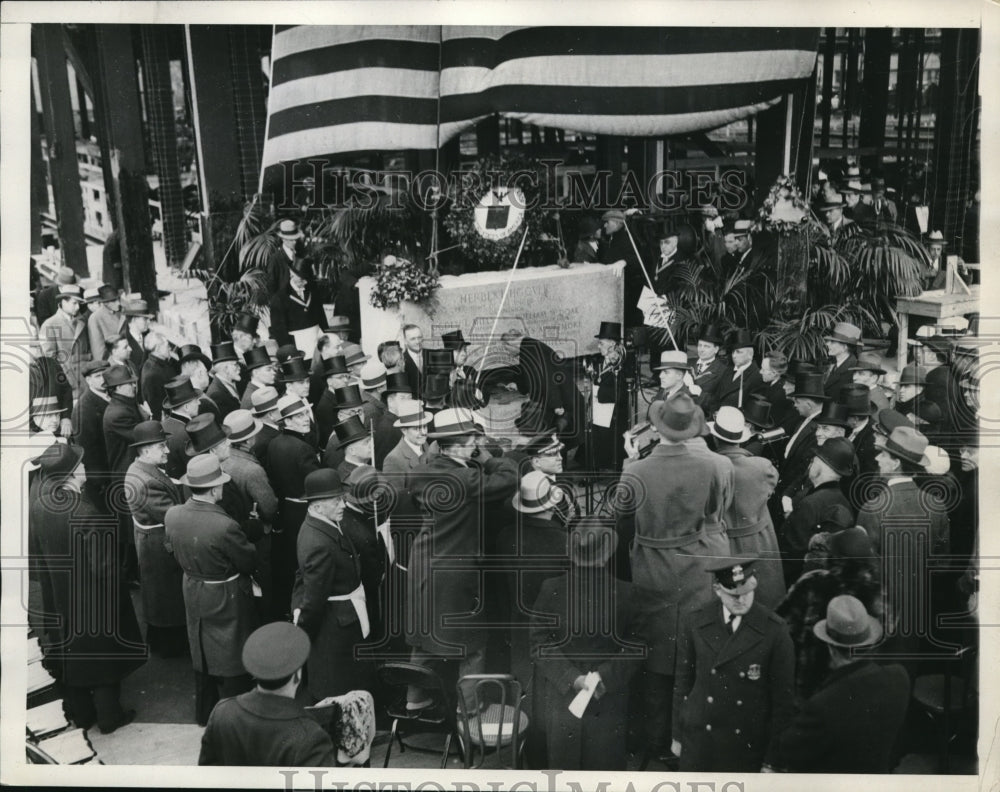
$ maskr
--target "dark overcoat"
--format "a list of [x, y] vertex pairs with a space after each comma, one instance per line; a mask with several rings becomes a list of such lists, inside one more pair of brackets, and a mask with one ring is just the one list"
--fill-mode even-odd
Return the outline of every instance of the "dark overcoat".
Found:
[[832, 363], [828, 365], [824, 380], [824, 393], [830, 400], [837, 400], [842, 386], [853, 384], [853, 373], [852, 369], [858, 365], [857, 358], [852, 354], [848, 354], [844, 362], [838, 365]]
[[82, 461], [87, 470], [88, 481], [96, 492], [102, 491], [107, 484], [106, 474], [109, 469], [103, 426], [103, 420], [109, 401], [86, 387], [74, 407], [72, 420], [74, 430], [75, 442], [83, 448], [84, 453]]
[[103, 431], [108, 461], [109, 470], [115, 478], [121, 479], [135, 458], [135, 449], [129, 446], [134, 440], [134, 427], [144, 420], [135, 399], [115, 394], [105, 409], [103, 420]]
[[741, 376], [734, 376], [734, 368], [730, 367], [720, 378], [716, 392], [716, 396], [711, 405], [710, 411], [714, 413], [722, 406], [740, 407], [746, 404], [752, 394], [761, 393], [766, 387], [756, 363], [752, 361], [742, 372]]
[[781, 531], [781, 548], [792, 557], [800, 559], [804, 557], [812, 536], [820, 531], [822, 523], [833, 506], [842, 506], [853, 514], [854, 510], [842, 492], [839, 481], [829, 481], [812, 488], [793, 501], [793, 510], [784, 520]]
[[205, 393], [215, 404], [218, 410], [216, 417], [216, 421], [221, 425], [227, 415], [232, 412], [240, 408], [240, 398], [227, 388], [217, 377], [213, 377]]
[[163, 410], [162, 405], [166, 394], [164, 385], [179, 374], [177, 363], [171, 359], [162, 359], [150, 353], [145, 361], [140, 372], [139, 397], [140, 402], [145, 401], [149, 406], [153, 420], [161, 420]]
[[[373, 515], [363, 513], [347, 506], [342, 517], [340, 527], [355, 549], [359, 561], [361, 581], [364, 587], [373, 634], [379, 634], [375, 626], [381, 623], [383, 583], [387, 566], [387, 555], [384, 543], [377, 531]], [[381, 515], [382, 522], [387, 515]]]
[[697, 367], [692, 370], [693, 383], [701, 388], [701, 392], [698, 396], [693, 397], [695, 401], [707, 414], [714, 409], [718, 399], [718, 393], [720, 386], [730, 369], [726, 362], [717, 357], [701, 373], [697, 373]]

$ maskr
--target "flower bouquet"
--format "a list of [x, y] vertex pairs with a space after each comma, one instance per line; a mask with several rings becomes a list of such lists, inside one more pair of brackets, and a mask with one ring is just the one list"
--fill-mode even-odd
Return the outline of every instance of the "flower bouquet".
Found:
[[373, 306], [382, 309], [397, 308], [401, 302], [407, 301], [417, 304], [424, 304], [431, 301], [440, 283], [436, 276], [425, 271], [418, 265], [406, 259], [388, 255], [376, 268], [375, 276], [376, 282], [370, 296], [370, 301]]

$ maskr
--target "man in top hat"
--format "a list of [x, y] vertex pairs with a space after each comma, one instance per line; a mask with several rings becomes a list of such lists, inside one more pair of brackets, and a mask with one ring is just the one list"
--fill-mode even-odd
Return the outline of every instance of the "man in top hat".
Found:
[[322, 372], [325, 377], [325, 387], [313, 410], [316, 420], [319, 445], [325, 448], [329, 439], [334, 425], [344, 418], [338, 418], [338, 407], [336, 392], [354, 382], [343, 355], [335, 355], [328, 358], [323, 358], [320, 363]]
[[[541, 582], [538, 597], [531, 604], [530, 640], [535, 672], [532, 729], [544, 737], [543, 753], [536, 766], [575, 770], [617, 771], [626, 769], [630, 682], [641, 668], [642, 646], [632, 586], [613, 578], [610, 561], [619, 541], [611, 518], [585, 516], [557, 539], [553, 536], [553, 549], [563, 548], [557, 555], [564, 557], [568, 537], [570, 569], [549, 575]], [[591, 680], [595, 684], [593, 696], [578, 719], [568, 707]], [[589, 619], [579, 620], [573, 616], [587, 612]], [[529, 730], [528, 750], [533, 749]]]
[[105, 385], [103, 374], [109, 367], [105, 360], [91, 360], [84, 364], [81, 370], [87, 387], [82, 393], [73, 408], [72, 422], [74, 441], [84, 449], [83, 463], [90, 474], [87, 481], [92, 493], [101, 493], [108, 482], [102, 480], [104, 473], [109, 469], [103, 429], [103, 415], [110, 401]]
[[62, 286], [78, 285], [78, 280], [75, 272], [69, 267], [64, 266], [59, 268], [54, 283], [37, 290], [33, 303], [34, 312], [39, 328], [58, 311], [57, 299]]
[[122, 309], [126, 324], [124, 335], [129, 344], [130, 350], [129, 361], [134, 372], [139, 373], [145, 360], [144, 338], [149, 329], [150, 320], [155, 317], [155, 313], [149, 310], [147, 302], [137, 294], [129, 294], [121, 298]]
[[870, 398], [870, 391], [865, 385], [852, 384], [843, 387], [840, 393], [840, 402], [846, 406], [848, 414], [847, 419], [848, 426], [846, 436], [854, 448], [857, 465], [853, 475], [843, 480], [845, 494], [853, 501], [851, 494], [857, 482], [874, 477], [878, 474], [878, 466], [876, 461], [875, 436], [873, 417], [876, 409]]
[[766, 399], [770, 405], [771, 416], [775, 424], [785, 428], [788, 422], [796, 420], [792, 417], [797, 415], [789, 395], [794, 388], [794, 382], [790, 386], [788, 374], [789, 361], [783, 353], [775, 351], [770, 351], [763, 356], [760, 366], [761, 377], [765, 387], [755, 395]]
[[873, 353], [863, 353], [858, 357], [858, 361], [852, 369], [852, 383], [867, 387], [869, 391], [869, 400], [879, 409], [885, 409], [889, 407], [888, 399], [880, 386], [880, 379], [886, 372], [878, 355]]
[[[186, 430], [188, 423], [200, 414], [202, 392], [195, 388], [190, 377], [183, 375], [165, 384], [164, 389], [166, 394], [162, 404], [162, 426], [167, 438], [168, 457], [165, 466], [167, 474], [173, 479], [179, 479], [184, 473], [187, 463], [186, 447], [189, 439]], [[205, 414], [213, 418], [210, 412]]]
[[369, 429], [362, 424], [359, 416], [353, 415], [334, 426], [323, 459], [324, 466], [335, 469], [344, 481], [357, 466], [371, 464], [373, 453], [372, 437]]
[[247, 639], [242, 650], [242, 665], [257, 684], [253, 690], [219, 702], [212, 711], [202, 737], [198, 765], [205, 766], [331, 767], [337, 765], [337, 752], [327, 731], [312, 717], [296, 699], [296, 692], [303, 678], [302, 669], [310, 655], [311, 643], [303, 629], [286, 622], [275, 622], [256, 629]]
[[596, 218], [590, 215], [585, 215], [581, 218], [578, 230], [578, 239], [571, 261], [586, 263], [597, 262], [599, 258], [599, 241], [602, 223]]
[[874, 662], [868, 655], [854, 651], [877, 644], [883, 633], [882, 626], [854, 596], [844, 594], [833, 598], [827, 606], [826, 617], [814, 625], [813, 634], [828, 647], [831, 671], [821, 686], [804, 704], [783, 731], [775, 735], [775, 767], [787, 772], [836, 774], [859, 773], [870, 774], [891, 772], [894, 747], [905, 719], [910, 695], [910, 680], [904, 668], [897, 664], [887, 665]]
[[885, 221], [891, 223], [896, 223], [898, 212], [895, 202], [886, 196], [886, 184], [884, 178], [880, 177], [874, 177], [871, 184], [872, 198], [872, 207], [877, 220]]
[[733, 499], [725, 516], [726, 532], [730, 545], [730, 552], [735, 556], [752, 556], [759, 559], [756, 569], [760, 583], [756, 598], [769, 608], [777, 607], [786, 594], [786, 586], [780, 559], [780, 552], [771, 515], [768, 509], [768, 501], [777, 485], [778, 474], [774, 465], [765, 458], [754, 455], [743, 446], [751, 438], [751, 431], [741, 411], [732, 407], [721, 407], [717, 413], [714, 421], [708, 423], [709, 434], [713, 437], [716, 452], [730, 460], [734, 471]]
[[842, 507], [853, 515], [854, 511], [844, 494], [840, 483], [842, 479], [853, 474], [855, 466], [854, 449], [850, 442], [842, 437], [828, 440], [815, 448], [808, 469], [809, 488], [795, 497], [781, 527], [779, 534], [779, 543], [782, 549], [786, 580], [790, 585], [797, 580], [802, 571], [803, 562], [810, 538], [821, 530], [821, 524], [833, 507]]
[[816, 427], [815, 433], [817, 446], [821, 446], [827, 441], [834, 438], [845, 438], [849, 429], [849, 414], [846, 405], [841, 402], [825, 401], [821, 410], [814, 420]]
[[681, 613], [710, 601], [712, 591], [703, 570], [709, 559], [728, 555], [729, 543], [723, 532], [703, 532], [704, 515], [727, 511], [732, 501], [717, 503], [716, 463], [705, 454], [695, 454], [684, 442], [701, 434], [704, 423], [703, 414], [689, 395], [681, 393], [666, 401], [654, 401], [648, 416], [661, 441], [645, 459], [638, 459], [627, 442], [626, 446], [631, 458], [625, 463], [621, 481], [623, 492], [635, 493], [621, 498], [617, 506], [618, 533], [631, 550], [632, 580], [636, 590], [636, 607], [650, 651], [645, 669], [647, 748], [651, 756], [664, 755], [669, 744], [671, 693], [674, 680], [678, 621]]
[[[446, 406], [446, 400], [451, 391], [449, 374], [432, 373], [424, 376], [422, 396], [426, 408], [434, 414]], [[440, 350], [431, 350], [435, 352]]]
[[709, 324], [702, 329], [697, 342], [697, 359], [691, 372], [694, 384], [700, 388], [700, 393], [694, 398], [704, 411], [711, 403], [715, 401], [718, 388], [727, 371], [728, 367], [726, 362], [718, 355], [724, 343], [721, 332], [718, 326], [714, 324]]
[[267, 447], [272, 439], [280, 432], [280, 412], [277, 405], [280, 398], [276, 389], [271, 386], [264, 386], [253, 393], [251, 400], [251, 411], [254, 417], [261, 422], [261, 428], [255, 437], [252, 449], [254, 455], [263, 466], [266, 462], [267, 454]]
[[824, 392], [828, 399], [836, 399], [842, 386], [849, 384], [853, 381], [853, 369], [857, 364], [855, 353], [862, 343], [861, 330], [856, 326], [846, 322], [837, 323], [829, 335], [825, 337], [827, 353], [832, 362], [828, 365], [824, 380]]
[[374, 434], [374, 453], [373, 462], [375, 467], [381, 471], [386, 456], [398, 443], [402, 437], [402, 431], [394, 425], [405, 408], [405, 403], [414, 399], [408, 376], [403, 372], [393, 372], [388, 375], [386, 387], [381, 396], [386, 409], [377, 419], [373, 428]]
[[711, 574], [713, 592], [717, 598], [684, 617], [678, 647], [677, 678], [673, 693], [674, 751], [680, 758], [679, 769], [683, 772], [760, 772], [774, 767], [777, 735], [783, 731], [793, 716], [794, 649], [786, 623], [756, 599], [756, 558], [723, 557], [709, 564], [705, 570]]
[[371, 634], [371, 630], [358, 553], [340, 526], [345, 507], [343, 484], [334, 470], [322, 469], [310, 473], [304, 481], [301, 496], [307, 507], [297, 541], [297, 568], [292, 596], [293, 620], [310, 636], [312, 646], [308, 662], [308, 692], [314, 699], [319, 700], [355, 689], [372, 689], [374, 669], [371, 662], [354, 658], [354, 648]]
[[285, 219], [280, 222], [275, 232], [281, 247], [272, 251], [267, 260], [267, 289], [269, 294], [273, 295], [286, 288], [289, 282], [289, 272], [292, 265], [299, 256], [300, 241], [305, 236], [294, 219]]
[[205, 726], [217, 701], [251, 690], [252, 684], [241, 662], [241, 648], [258, 623], [250, 576], [256, 568], [256, 553], [253, 545], [237, 523], [219, 505], [223, 485], [231, 480], [222, 470], [217, 458], [208, 453], [192, 457], [180, 482], [187, 486], [191, 494], [185, 503], [171, 507], [164, 517], [166, 540], [183, 572], [183, 588], [188, 636], [196, 682], [196, 721]]
[[259, 345], [258, 333], [259, 321], [258, 317], [247, 313], [240, 313], [237, 317], [230, 334], [230, 338], [238, 355], [245, 358], [248, 352]]
[[270, 302], [270, 335], [280, 344], [295, 343], [295, 333], [299, 331], [307, 331], [312, 334], [313, 342], [308, 349], [311, 356], [316, 337], [327, 328], [327, 320], [323, 305], [323, 296], [316, 287], [307, 262], [302, 259], [295, 259], [288, 268], [288, 282], [273, 293]]
[[87, 326], [91, 353], [96, 357], [102, 354], [105, 347], [105, 341], [109, 338], [123, 333], [125, 320], [121, 312], [121, 304], [118, 291], [112, 286], [104, 284], [99, 286], [97, 298], [91, 306], [90, 314], [87, 319]]
[[922, 365], [908, 364], [900, 373], [897, 389], [897, 395], [893, 409], [904, 416], [924, 434], [936, 437], [941, 430], [944, 423], [944, 414], [937, 403], [925, 396], [927, 371]]
[[364, 400], [363, 411], [363, 422], [368, 426], [374, 425], [378, 417], [384, 412], [386, 408], [381, 396], [386, 387], [387, 379], [387, 369], [380, 360], [370, 360], [362, 367], [360, 375], [359, 386]]
[[281, 419], [281, 431], [267, 445], [267, 455], [263, 464], [279, 501], [279, 505], [272, 532], [272, 575], [275, 588], [275, 605], [283, 613], [289, 611], [289, 604], [295, 569], [295, 548], [299, 528], [305, 516], [306, 504], [302, 497], [307, 475], [320, 468], [316, 451], [310, 440], [310, 417], [309, 406], [304, 399], [287, 393], [276, 405]]
[[91, 350], [89, 344], [89, 337], [86, 332], [86, 323], [79, 316], [81, 306], [84, 302], [82, 291], [78, 285], [62, 285], [56, 294], [57, 311], [41, 325], [38, 335], [42, 354], [54, 359], [60, 363], [72, 388], [74, 400], [83, 391], [82, 364], [91, 358]]
[[236, 351], [232, 342], [223, 342], [212, 346], [212, 371], [213, 379], [206, 392], [217, 406], [220, 420], [224, 420], [229, 413], [240, 408], [241, 396], [238, 387], [241, 374], [241, 370]]
[[751, 395], [762, 391], [764, 387], [759, 368], [753, 360], [754, 355], [753, 340], [748, 331], [739, 329], [732, 336], [730, 343], [732, 366], [720, 377], [714, 399], [707, 405], [707, 414], [713, 414], [720, 406], [730, 406], [741, 408], [745, 400]]
[[627, 380], [630, 363], [622, 346], [622, 328], [620, 323], [603, 321], [596, 336], [599, 353], [587, 367], [592, 381], [591, 433], [593, 456], [592, 465], [594, 469], [620, 470], [625, 457], [622, 435], [630, 426], [628, 384]]
[[450, 373], [450, 383], [453, 387], [456, 382], [462, 380], [475, 381], [477, 372], [473, 366], [467, 365], [468, 355], [468, 349], [472, 344], [464, 339], [461, 329], [442, 333], [442, 342], [444, 349], [451, 351], [453, 356], [453, 367]]
[[164, 519], [168, 509], [184, 501], [181, 490], [164, 470], [168, 455], [167, 438], [159, 421], [152, 420], [138, 424], [134, 430], [136, 457], [126, 472], [124, 492], [134, 527], [134, 538], [141, 581], [142, 613], [147, 626], [146, 641], [152, 652], [165, 657], [179, 656], [187, 650], [185, 606], [182, 589], [182, 570], [166, 545]]
[[[826, 397], [822, 387], [823, 374], [806, 372], [797, 376], [795, 389], [791, 395], [793, 406], [799, 417], [799, 421], [791, 432], [779, 465], [779, 480], [775, 495], [779, 499], [786, 497], [788, 492], [797, 490], [805, 479], [809, 461], [817, 444], [815, 419], [820, 413]], [[788, 511], [778, 504], [777, 516]]]
[[138, 398], [149, 406], [154, 420], [159, 420], [162, 416], [162, 405], [165, 395], [165, 384], [179, 375], [179, 366], [171, 356], [169, 339], [162, 333], [154, 330], [147, 333], [144, 339], [144, 347], [146, 351], [146, 358], [140, 371]]
[[646, 280], [641, 263], [630, 240], [624, 212], [618, 209], [610, 209], [602, 215], [602, 234], [599, 246], [597, 259], [603, 264], [612, 264], [618, 261], [625, 261], [625, 312], [624, 319], [627, 327], [641, 327], [644, 322], [642, 313], [637, 304]]
[[252, 405], [252, 395], [261, 388], [274, 386], [276, 376], [276, 371], [267, 350], [262, 346], [250, 348], [244, 355], [245, 369], [248, 373], [249, 380], [241, 396], [240, 409], [250, 409]]

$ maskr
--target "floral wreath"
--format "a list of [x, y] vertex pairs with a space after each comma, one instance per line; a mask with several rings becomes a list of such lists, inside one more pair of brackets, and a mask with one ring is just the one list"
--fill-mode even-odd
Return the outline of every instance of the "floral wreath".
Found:
[[421, 304], [431, 302], [440, 284], [437, 276], [425, 271], [418, 265], [404, 258], [388, 255], [376, 267], [375, 278], [376, 282], [370, 296], [370, 302], [375, 308], [386, 309], [396, 308], [403, 300]]
[[756, 230], [762, 229], [784, 235], [789, 235], [805, 230], [810, 221], [810, 210], [793, 178], [789, 176], [783, 175], [778, 177], [771, 188], [758, 213], [758, 220], [756, 224]]

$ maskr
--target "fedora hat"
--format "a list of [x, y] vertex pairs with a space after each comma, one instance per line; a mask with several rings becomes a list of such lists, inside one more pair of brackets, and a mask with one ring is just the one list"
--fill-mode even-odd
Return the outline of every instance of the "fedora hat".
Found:
[[302, 629], [291, 623], [279, 621], [270, 623], [257, 629], [247, 638], [242, 650], [241, 658], [244, 669], [254, 679], [266, 681], [278, 681], [291, 676], [305, 664], [311, 651], [311, 644], [308, 636]]
[[38, 456], [31, 461], [38, 465], [44, 477], [48, 479], [61, 479], [66, 478], [74, 472], [81, 462], [84, 454], [83, 448], [77, 445], [55, 442], [48, 447]]
[[362, 368], [360, 372], [360, 386], [362, 390], [373, 390], [385, 384], [387, 379], [387, 369], [381, 361], [376, 359], [368, 361]]
[[450, 395], [450, 380], [447, 374], [432, 373], [425, 377], [423, 391], [423, 397], [428, 401], [439, 401]]
[[65, 266], [59, 268], [56, 274], [55, 281], [55, 285], [67, 285], [77, 283], [77, 276], [75, 272], [72, 268]]
[[579, 519], [570, 529], [570, 561], [574, 566], [600, 568], [605, 566], [614, 554], [618, 541], [618, 535], [614, 527], [614, 518], [593, 515], [588, 515]]
[[604, 212], [601, 217], [602, 223], [609, 220], [616, 220], [625, 223], [626, 217], [623, 211], [619, 209], [611, 209]]
[[756, 587], [756, 572], [754, 565], [758, 559], [754, 557], [728, 557], [718, 559], [708, 564], [705, 569], [723, 589], [730, 593], [743, 593]]
[[943, 245], [948, 243], [943, 233], [939, 230], [933, 230], [926, 236], [926, 242], [930, 243], [931, 242], [939, 243]]
[[327, 358], [323, 358], [322, 363], [322, 373], [324, 377], [328, 378], [335, 375], [350, 375], [351, 373], [348, 367], [345, 356], [338, 354]]
[[515, 510], [525, 514], [536, 514], [556, 507], [562, 499], [563, 495], [562, 490], [553, 484], [550, 478], [544, 472], [532, 470], [525, 474], [520, 481], [519, 489], [513, 496], [511, 502]]
[[309, 378], [309, 372], [303, 357], [291, 357], [280, 364], [280, 372], [279, 377], [281, 382], [292, 382], [305, 380]]
[[600, 328], [598, 334], [594, 336], [595, 339], [606, 340], [612, 340], [618, 342], [622, 341], [622, 326], [620, 322], [601, 321]]
[[252, 415], [251, 410], [239, 409], [230, 413], [224, 418], [223, 427], [231, 443], [239, 443], [257, 435], [264, 425]]
[[363, 406], [365, 402], [361, 395], [360, 390], [357, 384], [352, 384], [336, 388], [334, 392], [335, 401], [335, 405], [338, 410], [359, 407]]
[[419, 400], [415, 400], [405, 405], [405, 411], [401, 413], [392, 425], [397, 428], [416, 428], [428, 425], [433, 421], [433, 415], [424, 410], [424, 403]]
[[303, 399], [293, 395], [287, 394], [278, 399], [275, 407], [279, 412], [280, 419], [286, 419], [299, 413], [309, 411], [310, 405]]
[[877, 434], [885, 436], [890, 435], [892, 431], [898, 427], [906, 427], [913, 428], [913, 424], [901, 413], [891, 408], [886, 408], [878, 411], [873, 426]]
[[733, 350], [750, 347], [754, 347], [754, 339], [747, 329], [738, 329], [729, 337], [729, 349]]
[[827, 440], [814, 451], [814, 455], [829, 466], [834, 472], [841, 476], [849, 476], [854, 472], [855, 464], [855, 455], [854, 448], [850, 441], [845, 438], [832, 438]]
[[194, 488], [210, 488], [230, 482], [232, 478], [222, 470], [220, 462], [213, 454], [200, 454], [192, 457], [188, 462], [185, 475], [180, 478], [181, 483]]
[[342, 448], [353, 443], [368, 439], [372, 436], [371, 435], [358, 416], [350, 416], [349, 418], [334, 425], [333, 428], [337, 438], [336, 448]]
[[227, 438], [221, 427], [216, 423], [213, 414], [200, 414], [186, 424], [185, 429], [189, 439], [185, 447], [185, 451], [188, 456], [193, 456], [207, 452], [223, 443]]
[[850, 346], [856, 346], [862, 344], [862, 334], [860, 329], [856, 326], [847, 322], [836, 323], [830, 335], [824, 336], [824, 340], [828, 340], [837, 341]]
[[758, 396], [751, 396], [744, 404], [743, 412], [746, 422], [755, 427], [766, 429], [770, 429], [775, 425], [771, 413], [771, 405], [769, 401]]
[[59, 406], [58, 397], [54, 395], [42, 396], [32, 398], [30, 404], [30, 415], [37, 416], [48, 414], [59, 414], [65, 411], [65, 408]]
[[809, 398], [818, 401], [825, 401], [827, 398], [824, 393], [823, 383], [824, 377], [821, 373], [803, 373], [795, 376], [795, 389], [791, 395], [792, 398], [800, 397], [803, 398]]
[[884, 375], [886, 372], [882, 365], [881, 358], [876, 353], [866, 352], [859, 355], [857, 365], [849, 369], [852, 371], [871, 371], [877, 374]]
[[334, 332], [343, 331], [349, 331], [351, 328], [351, 322], [349, 318], [345, 316], [337, 315], [332, 318], [328, 324], [329, 330]]
[[454, 352], [450, 349], [432, 349], [424, 348], [422, 351], [423, 358], [424, 372], [427, 376], [438, 373], [443, 373], [447, 374], [454, 366]]
[[283, 239], [292, 240], [296, 240], [301, 238], [305, 235], [299, 227], [298, 222], [292, 219], [285, 219], [279, 223], [277, 231], [277, 236]]
[[869, 388], [863, 385], [848, 384], [841, 387], [838, 398], [838, 402], [846, 406], [850, 416], [871, 416], [877, 408], [871, 401]]
[[255, 417], [259, 417], [273, 410], [277, 407], [279, 396], [278, 392], [273, 386], [264, 386], [255, 390], [251, 395], [252, 412]]
[[862, 190], [860, 179], [849, 179], [841, 188], [841, 194], [860, 194]]
[[752, 433], [746, 422], [744, 415], [739, 409], [731, 406], [723, 406], [718, 409], [714, 421], [708, 422], [709, 433], [721, 440], [731, 443], [740, 444], [749, 439]]
[[122, 303], [123, 315], [130, 317], [141, 317], [152, 318], [156, 315], [149, 310], [146, 300], [139, 298], [132, 298], [131, 296], [127, 299], [123, 298]]
[[883, 630], [880, 622], [869, 614], [860, 600], [850, 595], [845, 594], [834, 597], [827, 605], [826, 616], [814, 625], [813, 630], [815, 636], [826, 643], [839, 647], [850, 648], [870, 645], [875, 643], [881, 638]]
[[233, 332], [237, 330], [248, 334], [252, 336], [256, 336], [259, 325], [259, 317], [245, 313], [240, 313], [237, 318], [232, 328]]
[[395, 393], [413, 395], [412, 389], [408, 377], [405, 372], [394, 372], [387, 375], [386, 382], [386, 388], [382, 395], [383, 401], [387, 400], [388, 395]]
[[649, 409], [648, 416], [650, 421], [661, 436], [672, 442], [680, 442], [701, 435], [704, 423], [703, 413], [688, 394], [682, 391], [667, 399], [654, 401]]
[[907, 461], [920, 466], [926, 467], [929, 461], [926, 455], [928, 444], [927, 438], [916, 429], [912, 427], [899, 426], [893, 429], [888, 437], [876, 437], [875, 445], [878, 450], [886, 452], [899, 459]]
[[98, 287], [91, 287], [83, 290], [83, 302], [89, 305], [97, 301], [99, 296], [99, 291]]
[[482, 431], [476, 422], [472, 411], [464, 408], [446, 408], [437, 413], [434, 417], [433, 430], [428, 432], [428, 437], [433, 438], [464, 435], [469, 434], [481, 434]]
[[243, 354], [246, 369], [249, 371], [261, 367], [271, 365], [271, 359], [267, 351], [264, 347], [253, 347]]
[[275, 355], [279, 363], [283, 363], [290, 359], [299, 358], [304, 358], [304, 352], [298, 349], [294, 343], [280, 345], [276, 351]]
[[697, 340], [712, 343], [718, 346], [723, 346], [725, 342], [721, 330], [717, 324], [712, 323], [705, 326], [699, 335]]
[[441, 338], [444, 349], [449, 350], [457, 350], [472, 344], [464, 339], [461, 328], [441, 334]]
[[111, 366], [106, 359], [96, 359], [94, 360], [86, 361], [81, 367], [81, 371], [84, 376], [87, 377], [94, 374], [101, 373]]
[[658, 371], [666, 369], [676, 369], [689, 371], [691, 367], [687, 357], [686, 353], [677, 350], [661, 352], [659, 364], [651, 369], [654, 371]]
[[201, 362], [205, 365], [206, 369], [210, 369], [212, 365], [211, 359], [207, 357], [199, 346], [194, 344], [183, 344], [179, 350], [179, 362], [182, 364], [191, 360], [197, 360]]
[[813, 419], [815, 423], [820, 424], [837, 426], [847, 428], [849, 424], [847, 419], [849, 415], [848, 407], [845, 404], [826, 400], [823, 405], [820, 413]]
[[361, 346], [352, 342], [345, 342], [341, 348], [341, 353], [345, 358], [347, 365], [350, 367], [369, 360], [371, 356], [365, 354]]
[[328, 468], [323, 468], [312, 472], [305, 477], [302, 498], [307, 501], [319, 500], [343, 496], [345, 492], [340, 476], [336, 471]]
[[913, 364], [909, 364], [905, 366], [900, 374], [898, 382], [899, 385], [926, 385], [926, 367]]
[[216, 344], [210, 346], [213, 366], [225, 362], [238, 362], [239, 359], [232, 341], [226, 341]]
[[75, 284], [64, 284], [58, 286], [55, 296], [56, 301], [67, 299], [72, 299], [80, 303], [87, 302], [79, 285]]
[[820, 203], [819, 208], [821, 210], [835, 209], [839, 208], [842, 209], [844, 205], [842, 194], [837, 193], [826, 196], [824, 200]]
[[157, 443], [166, 442], [168, 438], [164, 432], [160, 421], [151, 420], [141, 422], [134, 427], [133, 434], [134, 441], [128, 445], [134, 448], [145, 445], [149, 445]]
[[938, 323], [938, 331], [940, 335], [949, 338], [955, 336], [961, 336], [968, 333], [970, 323], [966, 317], [960, 316], [942, 318]]
[[125, 366], [112, 366], [104, 371], [103, 376], [106, 388], [110, 389], [124, 384], [137, 382], [138, 379], [129, 367]]
[[104, 303], [113, 301], [119, 299], [119, 292], [115, 287], [107, 284], [101, 284], [97, 290], [98, 292], [96, 300], [98, 302]]

